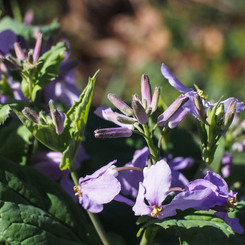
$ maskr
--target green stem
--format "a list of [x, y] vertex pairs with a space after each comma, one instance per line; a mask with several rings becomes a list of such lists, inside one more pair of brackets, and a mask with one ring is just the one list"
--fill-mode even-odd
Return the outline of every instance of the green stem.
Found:
[[[100, 222], [96, 214], [90, 213], [92, 212], [87, 211], [87, 213], [100, 238], [103, 244], [104, 245], [111, 245], [111, 244], [108, 239], [106, 235], [105, 231]], [[70, 169], [70, 173], [73, 181], [74, 182], [76, 186], [77, 185], [79, 184], [77, 173], [72, 169]]]
[[18, 22], [22, 22], [22, 16], [19, 5], [17, 1], [18, 0], [12, 0], [10, 1], [13, 14], [15, 20], [20, 21]]
[[144, 124], [143, 126], [145, 137], [145, 139], [149, 148], [151, 154], [153, 158], [153, 160], [152, 158], [154, 165], [158, 160], [158, 153], [157, 149], [154, 144], [153, 139], [150, 133], [148, 126]]
[[157, 232], [157, 230], [149, 229], [146, 228], [144, 232], [139, 245], [152, 245], [156, 234]]

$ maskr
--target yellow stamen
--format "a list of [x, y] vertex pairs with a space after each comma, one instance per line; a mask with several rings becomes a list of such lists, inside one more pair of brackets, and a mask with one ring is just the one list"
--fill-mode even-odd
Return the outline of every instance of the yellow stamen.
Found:
[[151, 215], [152, 217], [156, 216], [159, 217], [163, 215], [159, 213], [162, 211], [162, 207], [157, 207], [159, 206], [155, 205], [152, 207], [153, 211], [152, 210]]
[[78, 194], [81, 198], [82, 196], [82, 194], [80, 190], [81, 189], [79, 185], [75, 186], [73, 188], [76, 193], [75, 192], [76, 197]]
[[204, 90], [198, 89], [197, 90], [198, 95], [204, 99], [207, 99], [208, 96], [204, 96], [203, 91]]
[[235, 196], [235, 198], [234, 197], [230, 198], [227, 202], [227, 206], [233, 208], [234, 210], [236, 205], [237, 207], [237, 203], [236, 200], [237, 200]]

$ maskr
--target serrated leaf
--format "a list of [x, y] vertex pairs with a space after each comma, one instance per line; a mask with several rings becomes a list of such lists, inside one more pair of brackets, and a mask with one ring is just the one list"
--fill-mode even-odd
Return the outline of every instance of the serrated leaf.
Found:
[[35, 26], [29, 25], [31, 26], [25, 25], [25, 24], [13, 19], [9, 17], [5, 17], [1, 19], [0, 24], [0, 31], [3, 31], [8, 29], [13, 31], [16, 35], [20, 35], [24, 37], [27, 40], [32, 40], [34, 36], [34, 33], [37, 28], [41, 29], [40, 30], [47, 39], [58, 31], [59, 27], [59, 23], [56, 21], [55, 21], [48, 25], [39, 26]]
[[0, 105], [0, 125], [4, 124], [5, 121], [9, 116], [11, 109], [12, 108], [8, 105]]
[[97, 75], [99, 71], [97, 71], [91, 79], [90, 77], [86, 87], [83, 91], [78, 101], [74, 103], [74, 104], [65, 115], [66, 117], [64, 125], [64, 131], [69, 132], [70, 140], [66, 149], [63, 153], [62, 158], [60, 165], [61, 170], [72, 167], [73, 162], [79, 147], [83, 138], [85, 127], [86, 125], [93, 93], [95, 83]]
[[82, 209], [77, 205], [73, 201], [61, 188], [59, 185], [47, 177], [41, 174], [32, 168], [24, 166], [20, 166], [0, 157], [1, 166], [0, 171], [0, 243], [9, 244], [38, 244], [42, 245], [53, 244], [82, 244], [86, 241], [90, 244], [98, 244], [97, 237], [84, 215]]

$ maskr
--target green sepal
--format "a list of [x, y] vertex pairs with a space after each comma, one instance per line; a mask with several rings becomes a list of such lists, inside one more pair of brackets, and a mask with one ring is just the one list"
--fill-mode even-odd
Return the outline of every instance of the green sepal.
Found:
[[67, 143], [67, 147], [65, 151], [64, 151], [62, 155], [62, 159], [60, 165], [60, 170], [64, 170], [68, 168], [73, 168], [74, 159], [84, 136], [84, 132], [87, 121], [89, 111], [93, 93], [95, 81], [98, 74], [99, 70], [98, 70], [91, 79], [90, 77], [86, 87], [83, 91], [78, 101], [74, 103], [74, 104], [68, 111], [65, 115], [66, 116], [64, 124], [64, 132], [69, 135], [70, 139]]

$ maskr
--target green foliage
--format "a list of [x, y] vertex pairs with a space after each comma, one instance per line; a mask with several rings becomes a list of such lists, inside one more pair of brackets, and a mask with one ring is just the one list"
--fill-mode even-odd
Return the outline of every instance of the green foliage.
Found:
[[9, 116], [11, 109], [9, 105], [0, 105], [0, 125], [4, 123], [5, 121]]
[[67, 48], [65, 42], [59, 42], [48, 51], [43, 54], [38, 60], [37, 65], [29, 65], [27, 64], [21, 72], [22, 76], [22, 80], [21, 87], [24, 94], [26, 98], [31, 99], [31, 101], [34, 101], [36, 97], [36, 93], [40, 90], [50, 82], [57, 77], [60, 69], [60, 65], [64, 57], [64, 53]]
[[[140, 230], [138, 234], [139, 236], [144, 229], [156, 229], [156, 226], [160, 226], [157, 228], [162, 230], [160, 231], [167, 236], [170, 233], [174, 234], [179, 237], [180, 244], [186, 244], [190, 245], [201, 244], [199, 245], [214, 244], [216, 245], [221, 244], [245, 244], [245, 236], [234, 233], [229, 225], [219, 218], [218, 218], [213, 215], [215, 211], [196, 211], [186, 210], [186, 211], [178, 213], [178, 218], [169, 218], [161, 220], [155, 219], [153, 222], [152, 220], [146, 223]], [[230, 217], [239, 217], [240, 224], [244, 223], [245, 214], [245, 209], [244, 202], [240, 202], [236, 211], [228, 213]], [[146, 217], [139, 219], [139, 223], [145, 222], [150, 219]]]
[[60, 167], [64, 171], [67, 167], [71, 168], [74, 161], [75, 157], [84, 135], [85, 126], [86, 126], [92, 98], [94, 87], [97, 75], [99, 71], [97, 71], [91, 79], [90, 77], [86, 87], [80, 96], [79, 101], [75, 102], [74, 104], [65, 115], [66, 117], [64, 125], [64, 133], [69, 135], [69, 142], [67, 143], [67, 147], [63, 153], [61, 162]]
[[59, 185], [47, 177], [41, 174], [32, 168], [24, 166], [19, 166], [1, 157], [0, 180], [0, 194], [1, 198], [0, 205], [0, 243], [3, 244], [52, 244], [85, 244], [82, 242], [86, 241], [90, 244], [100, 244], [87, 221], [82, 211], [65, 192], [61, 189]]
[[13, 31], [16, 35], [20, 35], [24, 37], [27, 40], [32, 40], [34, 36], [34, 31], [35, 33], [36, 28], [40, 28], [40, 31], [43, 33], [44, 37], [48, 39], [49, 37], [53, 35], [58, 31], [59, 27], [59, 23], [56, 21], [48, 25], [40, 26], [29, 26], [15, 20], [9, 17], [5, 17], [1, 19], [0, 24], [0, 31], [3, 31], [8, 29]]

